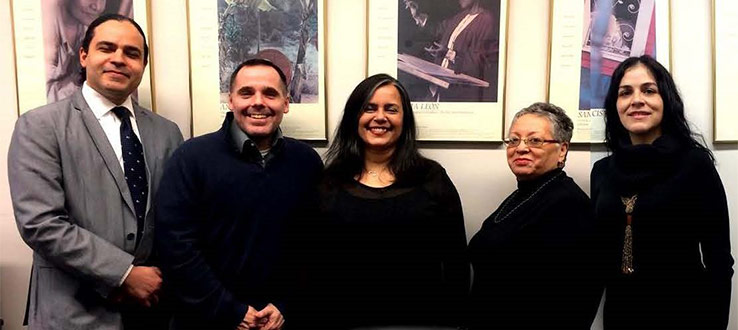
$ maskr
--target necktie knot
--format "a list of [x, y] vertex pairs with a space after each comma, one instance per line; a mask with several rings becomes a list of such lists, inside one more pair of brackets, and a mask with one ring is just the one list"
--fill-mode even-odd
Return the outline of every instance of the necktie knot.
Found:
[[110, 110], [120, 119], [123, 120], [128, 118], [129, 117], [128, 114], [129, 114], [128, 109], [122, 106], [117, 106]]

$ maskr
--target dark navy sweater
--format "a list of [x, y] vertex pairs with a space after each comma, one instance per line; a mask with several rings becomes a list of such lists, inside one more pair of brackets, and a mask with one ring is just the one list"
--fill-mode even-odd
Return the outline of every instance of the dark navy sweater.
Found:
[[176, 150], [167, 164], [157, 198], [156, 243], [161, 256], [165, 283], [177, 297], [176, 328], [234, 329], [243, 318], [249, 305], [259, 310], [269, 303], [274, 303], [285, 315], [286, 276], [285, 247], [294, 224], [307, 221], [316, 202], [315, 188], [322, 169], [321, 159], [315, 151], [304, 143], [286, 137], [272, 148], [274, 155], [263, 167], [252, 153], [240, 153], [234, 145], [228, 130], [232, 116], [228, 116], [219, 131], [189, 140]]

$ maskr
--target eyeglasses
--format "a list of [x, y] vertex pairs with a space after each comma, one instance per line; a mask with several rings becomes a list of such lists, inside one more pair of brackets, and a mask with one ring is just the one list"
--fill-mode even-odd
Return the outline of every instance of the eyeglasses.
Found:
[[541, 146], [546, 143], [562, 143], [558, 140], [549, 140], [538, 137], [522, 138], [516, 137], [504, 138], [503, 141], [507, 147], [516, 147], [520, 145], [521, 141], [525, 143], [528, 147], [532, 147], [537, 148]]

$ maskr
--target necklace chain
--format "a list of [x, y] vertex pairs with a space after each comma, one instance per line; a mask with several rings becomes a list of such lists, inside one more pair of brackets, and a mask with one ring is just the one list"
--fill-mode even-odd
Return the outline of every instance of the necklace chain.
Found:
[[562, 171], [554, 176], [544, 183], [528, 197], [517, 205], [508, 213], [501, 217], [500, 216], [503, 212], [511, 200], [513, 200], [519, 191], [519, 189], [515, 190], [510, 198], [501, 206], [500, 210], [493, 220], [495, 224], [503, 221], [516, 211], [518, 208], [527, 202], [537, 194], [544, 188], [554, 180], [558, 177], [564, 173]]
[[[381, 168], [383, 169], [375, 170], [371, 170], [365, 169], [364, 172], [365, 177], [368, 178], [376, 180], [381, 183], [391, 182], [394, 180], [390, 179], [389, 181], [382, 178], [384, 172], [388, 172], [386, 168]], [[360, 174], [359, 179], [362, 178]]]

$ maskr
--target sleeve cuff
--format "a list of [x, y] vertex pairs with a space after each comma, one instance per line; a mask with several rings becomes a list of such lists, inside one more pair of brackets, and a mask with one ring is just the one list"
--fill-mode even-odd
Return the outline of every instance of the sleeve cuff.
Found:
[[118, 284], [118, 287], [121, 287], [125, 281], [132, 270], [133, 267], [135, 267], [131, 264], [120, 280]]

